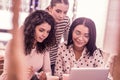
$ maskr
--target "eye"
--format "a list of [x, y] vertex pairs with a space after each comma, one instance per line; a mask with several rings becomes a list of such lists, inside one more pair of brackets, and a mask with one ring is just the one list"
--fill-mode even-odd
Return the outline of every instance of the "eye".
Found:
[[84, 36], [87, 38], [89, 38], [89, 34], [87, 32]]
[[80, 35], [80, 32], [78, 31], [74, 32], [77, 34], [75, 35]]
[[57, 9], [56, 12], [58, 13], [62, 13], [60, 12], [62, 11]]
[[39, 29], [40, 32], [44, 32], [44, 29]]

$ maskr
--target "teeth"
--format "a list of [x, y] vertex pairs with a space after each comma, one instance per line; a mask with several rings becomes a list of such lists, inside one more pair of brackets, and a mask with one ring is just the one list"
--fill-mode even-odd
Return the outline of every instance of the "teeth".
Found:
[[80, 40], [77, 40], [78, 43], [80, 43]]

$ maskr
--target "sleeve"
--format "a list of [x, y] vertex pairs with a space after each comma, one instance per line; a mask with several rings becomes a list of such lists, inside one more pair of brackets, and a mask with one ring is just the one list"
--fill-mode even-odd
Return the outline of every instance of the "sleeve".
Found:
[[3, 72], [0, 77], [0, 80], [8, 80], [8, 74], [7, 76], [8, 72], [8, 55], [9, 57], [8, 53], [10, 50], [10, 42], [8, 42], [6, 46], [5, 54], [4, 59], [4, 61]]
[[49, 52], [47, 50], [44, 55], [43, 62], [43, 71], [48, 72], [52, 73], [51, 72], [50, 61], [50, 59]]
[[55, 66], [55, 75], [59, 77], [61, 79], [62, 78], [63, 70], [63, 64], [62, 55], [63, 51], [62, 53], [63, 49], [63, 46], [61, 45], [59, 45], [58, 50], [56, 61]]
[[68, 37], [69, 30], [70, 24], [70, 20], [67, 16], [68, 19], [66, 20], [68, 20], [66, 25], [65, 28], [63, 36], [64, 37], [64, 41], [67, 41]]
[[98, 67], [105, 67], [105, 66], [104, 57], [103, 59], [102, 50], [101, 52], [98, 48], [94, 53], [95, 62], [95, 66]]

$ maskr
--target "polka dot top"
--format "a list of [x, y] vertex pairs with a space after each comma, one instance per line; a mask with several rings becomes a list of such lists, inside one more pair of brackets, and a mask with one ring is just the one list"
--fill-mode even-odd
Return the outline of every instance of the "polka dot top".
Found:
[[82, 55], [76, 62], [75, 55], [73, 50], [73, 46], [72, 45], [67, 49], [66, 45], [64, 44], [66, 43], [63, 43], [59, 45], [59, 47], [57, 57], [56, 62], [55, 66], [56, 64], [55, 69], [55, 75], [59, 76], [61, 79], [62, 75], [62, 74], [66, 73], [64, 74], [70, 73], [71, 68], [74, 67], [80, 68], [83, 67], [104, 67], [104, 60], [102, 55], [99, 50], [100, 49], [95, 50], [93, 56], [88, 56], [88, 54], [86, 52], [87, 49], [85, 47], [82, 53]]

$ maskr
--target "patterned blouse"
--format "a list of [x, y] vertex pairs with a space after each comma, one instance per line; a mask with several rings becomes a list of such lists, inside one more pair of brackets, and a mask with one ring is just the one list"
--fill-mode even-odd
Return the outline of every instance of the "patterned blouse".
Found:
[[81, 67], [104, 67], [104, 62], [103, 57], [99, 50], [100, 49], [95, 50], [93, 56], [88, 56], [88, 54], [86, 52], [87, 49], [85, 47], [82, 53], [82, 56], [77, 60], [75, 59], [75, 55], [73, 49], [73, 45], [69, 46], [68, 50], [65, 44], [66, 43], [63, 43], [59, 45], [59, 47], [56, 61], [55, 68], [55, 75], [59, 76], [61, 79], [62, 75], [62, 74], [66, 73], [64, 74], [70, 73], [71, 68], [74, 67], [80, 68]]

